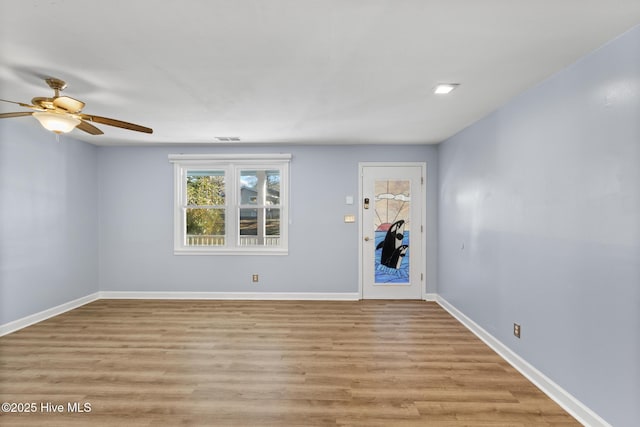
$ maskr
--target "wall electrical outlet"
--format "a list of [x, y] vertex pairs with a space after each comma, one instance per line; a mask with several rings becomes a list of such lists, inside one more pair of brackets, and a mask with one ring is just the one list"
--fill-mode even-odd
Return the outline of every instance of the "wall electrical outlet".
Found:
[[515, 323], [513, 325], [513, 333], [515, 337], [520, 338], [521, 334], [521, 327], [519, 324]]
[[255, 283], [259, 282], [259, 275], [257, 274], [253, 274], [252, 277], [252, 282]]

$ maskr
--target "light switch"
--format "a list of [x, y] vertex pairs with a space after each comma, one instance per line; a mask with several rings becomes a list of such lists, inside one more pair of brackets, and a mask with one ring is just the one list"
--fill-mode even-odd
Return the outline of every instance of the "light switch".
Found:
[[351, 215], [345, 215], [344, 218], [344, 222], [347, 223], [354, 223], [355, 221], [355, 215], [349, 214]]
[[353, 196], [346, 196], [346, 204], [348, 205], [352, 205], [354, 204], [354, 200]]

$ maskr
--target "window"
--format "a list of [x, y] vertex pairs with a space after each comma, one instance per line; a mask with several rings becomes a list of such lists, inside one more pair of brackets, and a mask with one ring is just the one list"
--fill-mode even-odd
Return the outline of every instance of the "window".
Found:
[[262, 254], [285, 255], [288, 249], [288, 183], [290, 154], [269, 155], [170, 155], [169, 159], [174, 165], [174, 254]]

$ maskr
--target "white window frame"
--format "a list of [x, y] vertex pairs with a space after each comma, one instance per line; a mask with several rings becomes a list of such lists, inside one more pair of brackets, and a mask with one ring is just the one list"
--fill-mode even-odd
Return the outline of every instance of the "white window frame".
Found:
[[[237, 154], [233, 155], [207, 154], [171, 154], [167, 157], [174, 166], [174, 255], [288, 255], [289, 198], [289, 173], [291, 154]], [[250, 170], [252, 169], [265, 170], [276, 169], [280, 171], [280, 225], [281, 231], [278, 246], [270, 246], [240, 245], [240, 223], [239, 218], [240, 212], [241, 194], [239, 178], [241, 170]], [[225, 218], [225, 246], [187, 246], [186, 241], [186, 200], [187, 188], [186, 177], [187, 171], [195, 169], [225, 171], [225, 202], [227, 209], [227, 214]]]

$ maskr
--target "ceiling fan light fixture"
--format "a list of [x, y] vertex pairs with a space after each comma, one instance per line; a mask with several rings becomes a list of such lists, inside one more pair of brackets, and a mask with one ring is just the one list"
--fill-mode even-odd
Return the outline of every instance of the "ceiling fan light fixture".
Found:
[[32, 114], [40, 123], [44, 128], [57, 134], [64, 133], [68, 133], [81, 123], [80, 119], [64, 114], [45, 111], [43, 112], [35, 112]]
[[434, 89], [434, 93], [437, 94], [442, 94], [440, 95], [448, 94], [458, 87], [461, 84], [457, 83], [442, 83], [437, 85]]

